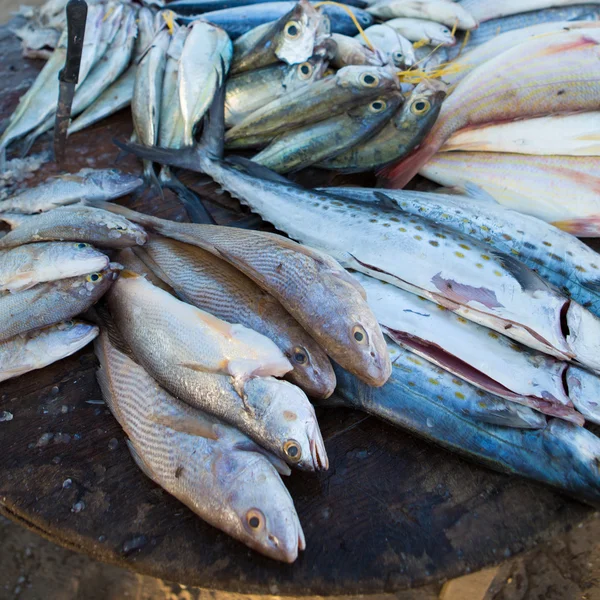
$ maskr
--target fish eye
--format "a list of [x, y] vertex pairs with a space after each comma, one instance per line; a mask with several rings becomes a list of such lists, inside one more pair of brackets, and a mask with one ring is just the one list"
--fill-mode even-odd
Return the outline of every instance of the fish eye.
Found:
[[364, 328], [359, 325], [355, 325], [352, 330], [352, 334], [355, 341], [362, 345], [368, 342], [367, 334]]
[[86, 281], [90, 282], [91, 283], [96, 283], [103, 279], [103, 275], [100, 273], [92, 273], [86, 277]]
[[298, 364], [303, 365], [308, 363], [308, 354], [306, 350], [302, 347], [298, 347], [293, 348], [292, 356], [293, 360]]
[[410, 108], [412, 113], [418, 116], [425, 114], [430, 110], [431, 106], [430, 101], [423, 99], [421, 100], [417, 100], [413, 102]]
[[363, 73], [360, 78], [361, 83], [368, 87], [374, 87], [378, 85], [379, 81], [378, 77], [369, 73]]
[[265, 519], [263, 514], [260, 510], [256, 509], [250, 509], [246, 514], [246, 521], [249, 527], [254, 531], [259, 531], [263, 529], [265, 525]]
[[90, 245], [86, 243], [76, 243], [75, 246], [79, 249], [84, 249], [90, 247]]
[[284, 452], [290, 461], [296, 463], [300, 461], [302, 457], [302, 451], [299, 443], [292, 439], [286, 441], [283, 447]]
[[285, 24], [284, 30], [285, 34], [289, 37], [293, 39], [297, 38], [301, 32], [301, 24], [296, 21], [291, 21]]
[[371, 103], [369, 107], [370, 111], [374, 113], [378, 113], [382, 111], [387, 107], [387, 103], [383, 100], [375, 100], [375, 101]]
[[298, 70], [299, 77], [302, 79], [307, 79], [312, 75], [313, 69], [312, 65], [310, 63], [306, 62], [299, 65]]
[[394, 59], [399, 60], [403, 59], [403, 53], [399, 51], [397, 51], [393, 53], [393, 55]]
[[445, 29], [442, 29], [442, 33], [447, 34], [451, 33], [450, 32], [447, 28], [443, 28]]
[[126, 228], [123, 226], [119, 225], [115, 225], [115, 229], [120, 231], [124, 231]]

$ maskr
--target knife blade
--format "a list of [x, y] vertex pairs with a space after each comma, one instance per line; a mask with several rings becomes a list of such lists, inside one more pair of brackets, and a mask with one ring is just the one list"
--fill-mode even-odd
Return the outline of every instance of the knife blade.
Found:
[[67, 133], [70, 121], [72, 104], [76, 86], [78, 82], [83, 46], [88, 8], [86, 0], [69, 0], [66, 9], [67, 31], [67, 51], [65, 65], [59, 74], [60, 88], [55, 120], [54, 139], [54, 152], [56, 162], [62, 163], [65, 157]]

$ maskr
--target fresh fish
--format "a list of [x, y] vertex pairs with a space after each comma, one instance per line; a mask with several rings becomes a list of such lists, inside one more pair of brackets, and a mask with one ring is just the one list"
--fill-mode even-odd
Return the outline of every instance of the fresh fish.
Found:
[[7, 250], [0, 251], [0, 292], [4, 291], [15, 292], [32, 287], [37, 284], [86, 274], [102, 270], [108, 267], [109, 258], [88, 244], [80, 242], [44, 242], [46, 243], [28, 244]]
[[201, 120], [211, 103], [218, 86], [226, 76], [232, 56], [232, 44], [226, 33], [222, 29], [204, 21], [197, 21], [192, 24], [181, 54], [178, 78], [180, 104], [184, 123], [184, 144], [190, 146], [194, 140], [193, 136], [195, 128]]
[[103, 332], [96, 344], [96, 352], [100, 365], [97, 376], [105, 401], [129, 438], [127, 442], [135, 462], [150, 479], [176, 497], [204, 520], [254, 549], [276, 560], [293, 562], [305, 547], [305, 538], [290, 495], [272, 464], [274, 460], [243, 434], [211, 417], [182, 403], [162, 389], [143, 368], [111, 344], [107, 334]]
[[78, 351], [97, 337], [99, 330], [96, 326], [80, 321], [67, 321], [44, 328], [17, 335], [9, 340], [0, 343], [0, 381], [4, 381], [47, 366], [71, 355]]
[[197, 247], [154, 235], [139, 254], [151, 270], [170, 285], [181, 299], [230, 323], [237, 323], [254, 330], [275, 342], [293, 366], [293, 370], [286, 374], [286, 378], [303, 389], [311, 397], [328, 398], [335, 388], [335, 380], [329, 359], [321, 348], [281, 305], [277, 300], [265, 292], [250, 279], [224, 261]]
[[447, 0], [381, 0], [372, 4], [366, 9], [368, 13], [380, 19], [387, 20], [401, 17], [423, 19], [434, 21], [450, 27], [456, 26], [462, 30], [469, 30], [477, 28], [478, 22], [473, 16], [458, 3]]
[[575, 5], [583, 5], [588, 4], [598, 7], [598, 0], [505, 0], [500, 3], [493, 0], [460, 0], [461, 6], [471, 13], [474, 18], [479, 22], [483, 22], [508, 16], [526, 12], [543, 10], [549, 8], [557, 8]]
[[487, 125], [461, 130], [452, 135], [441, 150], [446, 151], [461, 150], [471, 152], [475, 151], [543, 155], [580, 156], [600, 156], [600, 111], [548, 116], [503, 123]]
[[356, 65], [385, 66], [384, 56], [375, 48], [371, 49], [355, 38], [335, 33], [330, 37], [336, 43], [336, 48], [335, 53], [331, 61], [332, 66], [339, 69], [347, 66]]
[[108, 248], [121, 248], [144, 244], [147, 238], [145, 231], [139, 226], [118, 215], [110, 215], [104, 211], [85, 206], [60, 207], [48, 212], [37, 215], [23, 215], [8, 213], [0, 213], [0, 221], [4, 221], [12, 227], [12, 231], [0, 238], [0, 249], [11, 248], [32, 242], [55, 241], [66, 241], [85, 242]]
[[571, 398], [576, 408], [587, 420], [600, 425], [600, 379], [595, 375], [584, 369], [578, 367], [570, 366], [566, 374], [566, 386], [568, 386]]
[[378, 50], [386, 62], [392, 64], [398, 68], [405, 69], [415, 64], [416, 59], [411, 42], [395, 30], [385, 24], [377, 24], [367, 28], [364, 32], [364, 36], [361, 34], [356, 35], [355, 39], [367, 46], [366, 36], [372, 48]]
[[88, 309], [103, 296], [117, 276], [120, 265], [111, 264], [106, 269], [86, 275], [44, 283], [23, 291], [0, 295], [0, 343], [20, 334], [70, 319]]
[[340, 113], [351, 106], [372, 100], [387, 92], [399, 89], [399, 83], [395, 73], [384, 67], [356, 66], [350, 66], [342, 68], [335, 74], [309, 86], [305, 86], [269, 103], [253, 113], [225, 133], [225, 141], [239, 143], [239, 138], [268, 134], [272, 137], [280, 132], [282, 127], [289, 130], [297, 126], [313, 123]]
[[[582, 427], [557, 419], [549, 420], [547, 426], [531, 430], [485, 424], [464, 412], [463, 386], [454, 393], [440, 394], [439, 388], [417, 374], [414, 364], [407, 361], [396, 361], [395, 352], [393, 374], [387, 385], [377, 390], [368, 387], [341, 369], [336, 368], [338, 383], [337, 392], [349, 407], [358, 408], [428, 440], [501, 472], [523, 476], [557, 488], [570, 495], [595, 506], [600, 506], [600, 486], [598, 476], [598, 465], [600, 458], [600, 440], [596, 435]], [[414, 373], [414, 378], [407, 376]]]
[[[123, 278], [125, 285], [117, 287], [109, 297], [110, 311], [121, 334], [141, 364], [166, 388], [177, 397], [228, 422], [283, 460], [303, 470], [317, 470], [328, 467], [327, 457], [313, 408], [302, 391], [292, 384], [269, 377], [253, 377], [245, 382], [242, 399], [234, 386], [234, 379], [216, 369], [212, 371], [202, 368], [198, 361], [205, 361], [208, 340], [204, 334], [207, 318], [220, 323], [224, 334], [228, 329], [235, 337], [244, 327], [223, 322], [193, 307], [185, 305], [158, 288], [154, 289], [143, 277]], [[229, 367], [232, 372], [239, 373], [238, 369], [247, 370], [261, 365], [243, 364], [244, 357], [228, 361], [224, 356], [223, 372]], [[151, 302], [152, 298], [160, 298], [161, 305], [179, 303], [182, 312], [166, 312]], [[193, 312], [201, 316], [182, 327], [183, 320]], [[233, 336], [232, 351], [241, 348]], [[261, 338], [260, 334], [246, 330], [253, 338]], [[264, 347], [271, 342], [265, 338], [259, 343]], [[248, 356], [257, 355], [257, 347]], [[283, 369], [285, 364], [281, 359], [277, 359]], [[142, 295], [134, 293], [139, 289], [143, 290]], [[140, 311], [141, 304], [148, 308]]]
[[357, 144], [349, 150], [332, 159], [327, 160], [318, 164], [321, 168], [337, 170], [344, 172], [356, 172], [369, 171], [387, 164], [407, 154], [421, 142], [433, 125], [441, 108], [442, 103], [446, 96], [446, 89], [444, 85], [434, 80], [426, 80], [416, 86], [408, 98], [392, 118], [378, 134], [361, 144]]
[[411, 18], [397, 18], [386, 21], [386, 25], [396, 31], [405, 38], [413, 42], [423, 42], [429, 45], [454, 46], [456, 43], [456, 39], [449, 27], [440, 23], [430, 20]]
[[60, 206], [76, 203], [84, 199], [110, 200], [129, 194], [140, 186], [143, 182], [139, 177], [125, 173], [116, 169], [93, 169], [85, 168], [74, 174], [66, 174], [55, 177], [34, 188], [28, 188], [19, 193], [0, 202], [0, 212], [6, 212], [30, 214], [48, 211]]
[[[120, 206], [105, 203], [106, 209], [127, 215], [164, 236], [200, 247], [225, 260], [248, 276], [280, 302], [332, 358], [372, 385], [383, 385], [389, 374], [389, 365], [382, 333], [364, 298], [364, 291], [350, 275], [330, 256], [270, 233], [214, 226], [177, 223], [140, 214]], [[189, 168], [187, 160], [174, 158], [191, 154], [195, 168], [207, 173], [233, 196], [238, 197], [248, 189], [257, 194], [267, 193], [262, 180], [246, 175], [225, 163], [211, 160], [201, 152], [203, 164], [199, 165], [195, 150], [169, 151], [154, 149], [155, 154], [171, 158], [170, 163]]]
[[[271, 0], [176, 0], [168, 3], [168, 8], [181, 15], [195, 15], [213, 11], [241, 7], [245, 7], [254, 4], [266, 4], [271, 2]], [[364, 8], [369, 4], [363, 0], [349, 0], [344, 4], [360, 8]]]
[[165, 282], [154, 274], [153, 270], [135, 253], [132, 248], [125, 248], [118, 253], [116, 258], [119, 264], [123, 265], [124, 269], [143, 276], [152, 284], [171, 294], [175, 295], [175, 291]]
[[479, 388], [501, 397], [524, 405], [548, 415], [562, 418], [583, 425], [584, 419], [575, 411], [565, 382], [570, 366], [547, 355], [532, 351], [502, 335], [460, 317], [433, 303], [392, 285], [357, 273], [356, 277], [367, 292], [369, 303], [386, 335], [396, 343]]
[[126, 7], [122, 2], [110, 2], [97, 5], [104, 9], [97, 36], [88, 35], [88, 29], [87, 25], [90, 21], [89, 14], [89, 6], [84, 40], [84, 48], [81, 61], [80, 72], [80, 78], [76, 87], [81, 87], [88, 75], [105, 55], [120, 29], [123, 19]]
[[242, 52], [236, 51], [232, 60], [231, 70], [233, 74], [260, 68], [281, 61], [291, 65], [304, 62], [312, 56], [316, 41], [317, 33], [323, 15], [306, 0], [300, 0], [291, 11], [269, 25], [264, 32], [255, 42]]
[[544, 220], [578, 237], [600, 237], [600, 198], [598, 191], [600, 184], [600, 156], [543, 156], [482, 152], [443, 152], [435, 155], [420, 171], [423, 176], [444, 186], [460, 189], [474, 189], [475, 193], [481, 190], [498, 202], [508, 207]]
[[459, 83], [449, 98], [445, 101], [435, 126], [416, 152], [386, 170], [385, 175], [390, 180], [389, 187], [403, 187], [440, 148], [454, 132], [466, 127], [496, 121], [586, 110], [597, 110], [600, 91], [600, 30], [590, 29], [582, 31], [572, 31], [532, 38], [503, 53], [475, 69]]
[[[484, 202], [464, 196], [428, 193], [409, 190], [386, 190], [384, 200], [388, 199], [396, 203], [397, 208], [407, 213], [424, 217], [438, 224], [443, 224], [492, 246], [498, 251], [517, 256], [519, 260], [538, 273], [545, 279], [568, 294], [577, 302], [600, 317], [600, 255], [575, 237], [541, 220], [507, 208], [497, 203]], [[327, 188], [319, 190], [346, 199], [362, 202], [381, 202], [381, 189], [353, 188]]]
[[299, 170], [323, 160], [332, 159], [370, 138], [386, 124], [404, 100], [401, 92], [397, 91], [381, 96], [365, 105], [349, 109], [344, 113], [319, 122], [294, 129], [275, 138], [271, 144], [253, 157], [253, 161], [280, 173], [286, 173]]

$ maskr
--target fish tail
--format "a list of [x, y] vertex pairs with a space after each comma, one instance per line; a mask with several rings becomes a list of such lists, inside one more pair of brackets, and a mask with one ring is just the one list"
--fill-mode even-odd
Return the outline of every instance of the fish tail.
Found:
[[[222, 79], [217, 69], [217, 88], [210, 107], [205, 117], [202, 135], [200, 142], [200, 146], [205, 153], [212, 159], [222, 159], [224, 152], [225, 122], [225, 95], [226, 89], [224, 76]], [[226, 73], [226, 67], [223, 59], [221, 56], [221, 73]]]
[[145, 146], [139, 143], [125, 142], [115, 139], [112, 140], [121, 150], [135, 155], [142, 159], [165, 165], [173, 166], [194, 171], [200, 171], [198, 151], [197, 147], [186, 147], [179, 150], [159, 147]]
[[400, 189], [404, 188], [427, 162], [431, 158], [435, 155], [441, 144], [434, 142], [422, 145], [406, 157], [397, 162], [387, 166], [380, 170], [377, 175], [385, 180], [383, 183], [385, 188]]
[[596, 238], [600, 237], [600, 215], [594, 215], [592, 216], [584, 217], [552, 222], [552, 225], [577, 237], [589, 237]]
[[154, 164], [150, 161], [144, 160], [144, 176], [150, 187], [156, 191], [156, 192], [164, 203], [164, 197], [163, 188], [157, 176], [154, 168]]

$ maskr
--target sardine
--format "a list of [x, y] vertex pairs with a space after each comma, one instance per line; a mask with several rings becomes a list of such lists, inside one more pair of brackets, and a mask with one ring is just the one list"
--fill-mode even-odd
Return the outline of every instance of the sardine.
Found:
[[385, 24], [395, 30], [405, 38], [413, 42], [424, 42], [429, 45], [454, 46], [457, 40], [448, 26], [430, 20], [413, 18], [396, 18], [386, 21]]
[[381, 53], [375, 48], [369, 48], [356, 38], [334, 33], [330, 35], [336, 46], [335, 53], [331, 61], [332, 66], [339, 69], [346, 66], [355, 65], [385, 66], [385, 60]]
[[111, 344], [107, 334], [103, 332], [96, 344], [96, 351], [100, 364], [97, 376], [105, 401], [129, 438], [127, 442], [135, 462], [146, 476], [181, 501], [204, 520], [254, 549], [276, 560], [292, 563], [305, 547], [304, 535], [290, 495], [271, 463], [275, 462], [243, 434], [211, 417], [187, 406], [160, 388], [143, 368]]
[[116, 169], [93, 169], [85, 168], [74, 174], [66, 174], [55, 177], [34, 188], [28, 188], [0, 202], [0, 212], [6, 212], [30, 214], [52, 210], [57, 207], [76, 203], [84, 199], [111, 200], [129, 194], [140, 186], [143, 182], [139, 177], [125, 173]]
[[478, 22], [469, 12], [458, 3], [447, 0], [381, 0], [370, 5], [366, 10], [372, 15], [384, 20], [402, 17], [432, 20], [443, 24], [449, 27], [457, 26], [460, 30], [469, 30], [477, 28]]
[[11, 249], [0, 251], [0, 292], [4, 291], [15, 292], [33, 287], [37, 284], [86, 274], [103, 270], [108, 267], [109, 261], [108, 257], [88, 244], [80, 242], [45, 242], [34, 244], [28, 244]]
[[483, 22], [508, 16], [533, 11], [543, 10], [549, 8], [557, 8], [575, 5], [581, 5], [590, 4], [596, 7], [599, 6], [597, 0], [505, 0], [499, 3], [494, 0], [460, 0], [461, 6], [471, 13], [474, 18], [479, 22]]
[[[426, 379], [419, 377], [414, 365], [407, 361], [395, 361], [391, 379], [386, 386], [376, 390], [368, 387], [341, 369], [336, 368], [338, 383], [337, 392], [349, 407], [357, 408], [379, 417], [401, 428], [501, 472], [523, 476], [557, 488], [570, 495], [595, 506], [600, 507], [600, 485], [598, 477], [598, 466], [600, 459], [600, 438], [584, 428], [558, 419], [551, 419], [545, 427], [529, 430], [485, 424], [463, 412], [464, 402], [462, 395], [465, 386], [454, 390], [460, 394], [448, 393], [443, 395]], [[406, 376], [414, 373], [415, 377]]]
[[166, 281], [181, 299], [230, 323], [238, 323], [256, 331], [271, 339], [282, 351], [294, 368], [285, 377], [303, 389], [310, 397], [327, 398], [335, 389], [335, 380], [329, 359], [321, 348], [281, 305], [277, 300], [265, 292], [250, 279], [224, 261], [197, 247], [165, 238], [153, 236], [143, 250], [136, 252], [149, 267], [151, 271]]
[[349, 150], [332, 159], [326, 160], [318, 165], [322, 168], [350, 172], [369, 171], [387, 164], [407, 154], [419, 144], [433, 126], [446, 96], [446, 89], [444, 85], [434, 80], [422, 82], [415, 87], [403, 105], [379, 133], [361, 144], [357, 144]]
[[66, 241], [85, 242], [108, 248], [121, 248], [144, 244], [147, 238], [145, 231], [139, 226], [118, 215], [110, 215], [105, 211], [83, 206], [68, 206], [57, 208], [51, 211], [37, 215], [23, 215], [7, 213], [0, 213], [0, 221], [4, 221], [12, 227], [12, 231], [0, 238], [0, 249], [11, 248], [32, 242], [53, 241]]
[[389, 187], [402, 188], [439, 149], [454, 132], [466, 127], [496, 121], [586, 110], [597, 110], [600, 93], [600, 31], [593, 29], [579, 31], [571, 31], [532, 38], [503, 53], [473, 70], [459, 83], [453, 93], [444, 103], [436, 124], [417, 151], [385, 171], [385, 177], [389, 179]]
[[386, 63], [392, 64], [400, 69], [405, 69], [415, 64], [416, 59], [412, 45], [410, 41], [395, 30], [390, 27], [385, 24], [373, 25], [365, 30], [363, 34], [356, 35], [355, 39], [367, 46], [366, 38], [372, 47], [377, 50], [383, 56]]
[[[243, 365], [244, 355], [237, 356], [238, 366], [232, 353], [230, 361], [223, 355], [223, 368], [210, 370], [202, 367], [199, 361], [206, 361], [207, 340], [203, 333], [207, 326], [206, 317], [197, 318], [181, 328], [182, 321], [188, 313], [202, 314], [198, 309], [185, 305], [158, 288], [153, 288], [143, 277], [127, 277], [108, 299], [111, 313], [120, 332], [140, 363], [166, 388], [177, 397], [230, 423], [289, 464], [305, 470], [319, 470], [328, 466], [326, 454], [314, 410], [303, 392], [292, 384], [269, 377], [253, 377], [244, 382], [242, 399], [234, 386], [234, 378], [220, 373], [228, 369], [235, 373], [258, 366], [248, 359], [247, 366]], [[181, 313], [165, 312], [150, 300], [160, 297], [162, 303], [178, 303]], [[222, 324], [223, 334], [229, 329], [233, 336], [245, 328], [228, 324], [204, 313], [209, 318]], [[232, 337], [232, 351], [240, 347]], [[260, 343], [263, 348], [271, 341], [264, 338]], [[142, 296], [133, 294], [138, 288], [143, 290]], [[246, 329], [256, 338], [264, 336]], [[248, 356], [259, 352], [257, 347]], [[283, 368], [284, 361], [277, 359]], [[142, 305], [148, 309], [139, 310]]]
[[71, 355], [80, 350], [97, 337], [99, 330], [96, 326], [80, 321], [66, 321], [55, 325], [21, 334], [0, 343], [0, 381], [4, 381], [47, 366]]
[[85, 311], [101, 298], [118, 275], [120, 266], [111, 263], [107, 269], [86, 275], [44, 283], [22, 291], [0, 295], [0, 342], [5, 341], [19, 334], [67, 320]]

